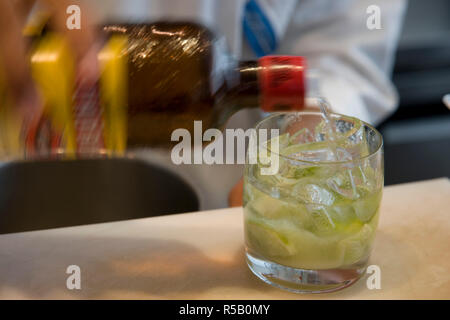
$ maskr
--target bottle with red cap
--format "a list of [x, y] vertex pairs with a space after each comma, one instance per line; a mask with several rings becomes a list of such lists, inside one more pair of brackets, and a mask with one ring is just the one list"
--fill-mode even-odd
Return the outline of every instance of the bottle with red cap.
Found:
[[233, 114], [244, 108], [259, 108], [267, 112], [286, 110], [300, 110], [304, 108], [308, 85], [306, 74], [306, 58], [295, 56], [265, 56], [256, 61], [237, 61], [228, 55], [224, 39], [218, 38], [208, 29], [197, 24], [177, 22], [160, 22], [151, 24], [127, 25], [110, 24], [103, 27], [103, 31], [108, 35], [117, 34], [126, 35], [128, 42], [126, 53], [128, 62], [128, 146], [157, 145], [171, 144], [171, 133], [177, 128], [185, 128], [193, 132], [194, 121], [202, 120], [202, 129], [215, 128], [221, 129]]
[[156, 22], [143, 24], [109, 24], [102, 27], [104, 43], [99, 53], [100, 79], [94, 88], [77, 87], [73, 71], [74, 64], [61, 37], [46, 31], [35, 39], [31, 58], [31, 64], [35, 81], [45, 103], [44, 113], [36, 116], [36, 126], [18, 130], [18, 134], [24, 136], [26, 156], [62, 154], [78, 156], [96, 152], [101, 154], [122, 153], [128, 148], [143, 147], [169, 147], [176, 143], [171, 140], [172, 133], [177, 129], [186, 129], [193, 134], [196, 121], [202, 121], [202, 131], [212, 128], [222, 129], [233, 114], [244, 108], [259, 108], [264, 112], [283, 111], [296, 111], [304, 108], [312, 78], [306, 75], [306, 58], [295, 56], [266, 56], [254, 61], [237, 61], [229, 55], [223, 38], [216, 37], [210, 30], [198, 24], [187, 22]]

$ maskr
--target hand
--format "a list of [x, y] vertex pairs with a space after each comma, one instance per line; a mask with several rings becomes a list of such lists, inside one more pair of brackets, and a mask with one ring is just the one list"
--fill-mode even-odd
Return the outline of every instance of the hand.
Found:
[[229, 207], [238, 207], [243, 205], [243, 178], [241, 178], [235, 186], [230, 191], [228, 199]]

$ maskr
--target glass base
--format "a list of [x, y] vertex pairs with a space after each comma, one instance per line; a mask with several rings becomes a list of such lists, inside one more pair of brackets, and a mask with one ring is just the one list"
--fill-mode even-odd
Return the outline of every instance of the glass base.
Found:
[[318, 270], [300, 269], [288, 267], [256, 257], [247, 252], [246, 255], [247, 259], [247, 263], [251, 271], [259, 278], [265, 282], [273, 286], [296, 293], [320, 293], [333, 292], [348, 287], [357, 281], [364, 273], [368, 259], [359, 262], [353, 265], [342, 268]]

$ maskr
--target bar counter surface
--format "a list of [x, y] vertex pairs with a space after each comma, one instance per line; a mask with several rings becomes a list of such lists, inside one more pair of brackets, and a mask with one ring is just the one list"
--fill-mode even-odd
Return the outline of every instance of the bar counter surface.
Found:
[[[274, 299], [450, 299], [450, 180], [446, 178], [437, 179], [386, 187], [383, 196], [379, 226], [372, 255], [369, 264], [379, 266], [381, 271], [381, 289], [369, 290], [366, 284], [369, 274], [364, 275], [356, 284], [339, 292], [324, 294], [296, 294], [280, 290], [263, 283], [249, 271], [244, 258], [243, 227], [242, 208], [225, 209], [92, 225], [4, 235], [0, 235], [0, 299]], [[69, 276], [66, 272], [70, 265], [79, 265], [81, 272], [81, 289], [67, 290], [66, 283]]]

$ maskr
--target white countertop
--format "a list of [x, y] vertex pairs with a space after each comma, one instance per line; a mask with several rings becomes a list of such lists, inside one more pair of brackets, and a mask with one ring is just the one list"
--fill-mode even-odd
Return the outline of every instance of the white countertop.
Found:
[[[256, 278], [248, 269], [244, 260], [242, 208], [226, 209], [84, 226], [4, 235], [0, 236], [0, 299], [33, 298], [80, 299], [84, 298], [153, 299], [321, 299], [325, 298], [360, 299], [439, 299], [450, 298], [450, 182], [447, 178], [386, 187], [382, 202], [380, 223], [370, 264], [375, 264], [381, 267], [381, 290], [369, 290], [366, 286], [367, 275], [352, 286], [336, 293], [316, 295], [303, 295], [286, 292], [267, 285]], [[81, 269], [81, 290], [67, 290], [66, 285], [66, 268], [70, 265], [78, 265]]]

